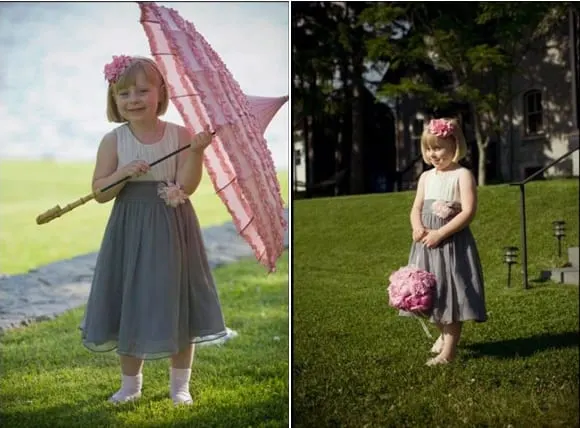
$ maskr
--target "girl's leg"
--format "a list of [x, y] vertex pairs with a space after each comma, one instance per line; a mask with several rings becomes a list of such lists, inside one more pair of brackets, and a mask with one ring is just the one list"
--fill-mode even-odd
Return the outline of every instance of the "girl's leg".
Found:
[[462, 322], [456, 322], [444, 326], [443, 339], [444, 343], [442, 352], [434, 358], [428, 361], [428, 365], [440, 364], [441, 363], [450, 362], [455, 359], [457, 351], [457, 346], [459, 342], [462, 328]]
[[431, 352], [435, 354], [439, 354], [442, 352], [444, 343], [444, 329], [443, 324], [437, 323], [435, 323], [435, 325], [440, 332], [440, 335], [436, 341], [431, 349]]
[[134, 357], [121, 355], [120, 358], [121, 368], [123, 375], [130, 376], [135, 376], [141, 373], [143, 365], [143, 360]]
[[130, 401], [140, 398], [142, 385], [142, 374], [143, 360], [133, 357], [121, 355], [120, 358], [122, 377], [122, 384], [121, 389], [114, 394], [109, 400], [116, 403]]
[[170, 388], [171, 396], [175, 404], [192, 404], [193, 400], [189, 391], [189, 383], [191, 375], [191, 369], [194, 353], [194, 345], [192, 344], [171, 357]]
[[194, 348], [195, 350], [193, 343], [191, 345], [185, 348], [181, 351], [179, 353], [175, 354], [171, 357], [171, 367], [178, 369], [190, 369], [192, 365], [194, 353]]

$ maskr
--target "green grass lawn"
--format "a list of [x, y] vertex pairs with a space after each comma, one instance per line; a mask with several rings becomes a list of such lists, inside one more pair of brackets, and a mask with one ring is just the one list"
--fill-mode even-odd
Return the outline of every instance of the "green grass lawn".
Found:
[[[175, 409], [168, 397], [168, 360], [145, 363], [143, 397], [140, 402], [117, 407], [109, 405], [106, 400], [120, 386], [120, 370], [116, 353], [94, 354], [82, 347], [78, 328], [84, 308], [69, 311], [54, 320], [7, 332], [0, 340], [0, 420], [3, 427], [162, 427], [216, 426], [235, 427], [288, 427], [288, 291], [288, 252], [279, 261], [277, 273], [270, 275], [253, 259], [219, 268], [215, 272], [227, 326], [241, 334], [223, 347], [198, 347], [193, 368], [191, 390], [198, 403], [193, 407]], [[91, 202], [46, 225], [36, 226], [36, 215], [58, 204], [63, 206], [90, 192], [92, 165], [76, 163], [24, 162], [0, 162], [0, 272], [14, 274], [55, 261], [98, 250], [112, 204], [103, 205]], [[208, 178], [204, 177], [202, 184], [192, 199], [203, 227], [231, 221], [229, 215], [214, 191]], [[279, 173], [283, 197], [287, 195], [287, 174]]]
[[432, 341], [428, 340], [416, 320], [398, 317], [395, 309], [389, 307], [386, 291], [388, 274], [406, 264], [411, 242], [411, 232], [408, 219], [414, 193], [405, 193], [297, 201], [293, 206], [293, 420], [297, 427], [329, 426], [336, 427], [578, 427], [579, 373], [579, 287], [539, 281], [540, 271], [564, 263], [557, 256], [557, 246], [552, 234], [552, 221], [562, 219], [567, 222], [566, 246], [578, 246], [578, 180], [557, 180], [527, 184], [528, 250], [530, 290], [522, 290], [521, 265], [514, 266], [512, 289], [506, 288], [507, 268], [502, 264], [503, 246], [520, 246], [519, 189], [503, 185], [479, 188], [479, 212], [471, 227], [477, 241], [484, 269], [489, 321], [482, 324], [466, 323], [461, 341], [458, 360], [449, 366], [425, 367]]
[[[36, 217], [56, 205], [64, 206], [90, 193], [93, 163], [36, 161], [1, 161], [0, 169], [0, 273], [11, 274], [21, 273], [42, 265], [98, 250], [109, 214], [113, 203], [101, 204], [92, 201], [47, 224], [40, 226], [36, 224]], [[215, 192], [208, 176], [204, 175], [201, 185], [191, 199], [196, 209], [202, 227], [220, 224], [231, 221], [231, 217]], [[288, 181], [286, 172], [282, 171], [278, 175], [284, 200], [288, 201]]]
[[287, 251], [280, 260], [277, 274], [266, 275], [264, 269], [253, 259], [216, 269], [215, 274], [228, 326], [241, 334], [222, 347], [198, 347], [193, 367], [191, 390], [197, 404], [186, 408], [175, 408], [168, 396], [169, 387], [168, 360], [145, 362], [143, 396], [139, 402], [118, 406], [105, 402], [121, 385], [118, 358], [114, 352], [101, 354], [91, 353], [82, 346], [77, 328], [82, 317], [82, 309], [73, 310], [53, 320], [8, 332], [0, 343], [2, 362], [0, 366], [0, 418], [3, 427], [17, 428], [128, 427], [288, 427], [288, 256]]

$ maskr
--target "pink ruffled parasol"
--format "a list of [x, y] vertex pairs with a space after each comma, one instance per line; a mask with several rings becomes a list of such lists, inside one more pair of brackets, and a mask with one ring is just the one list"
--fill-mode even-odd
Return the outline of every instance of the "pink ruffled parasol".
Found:
[[263, 135], [272, 119], [279, 110], [288, 100], [288, 96], [278, 97], [273, 98], [269, 97], [262, 97], [247, 95], [246, 96], [250, 106], [250, 109], [255, 116], [258, 122], [260, 128]]
[[141, 13], [141, 21], [148, 39], [152, 55], [167, 81], [172, 102], [178, 110], [187, 128], [194, 133], [202, 132], [206, 125], [217, 132], [214, 140], [205, 152], [204, 162], [216, 191], [228, 209], [239, 232], [252, 248], [258, 260], [268, 268], [270, 272], [275, 270], [275, 264], [284, 249], [284, 235], [287, 225], [285, 220], [283, 203], [272, 157], [264, 138], [263, 133], [274, 115], [286, 101], [288, 97], [270, 98], [246, 96], [217, 54], [190, 22], [184, 20], [175, 10], [159, 6], [154, 3], [139, 2]]

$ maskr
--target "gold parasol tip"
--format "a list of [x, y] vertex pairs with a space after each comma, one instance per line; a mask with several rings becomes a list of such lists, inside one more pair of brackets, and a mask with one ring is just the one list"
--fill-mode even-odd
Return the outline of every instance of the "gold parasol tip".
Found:
[[55, 218], [59, 217], [60, 215], [61, 208], [57, 205], [44, 213], [40, 214], [36, 219], [36, 223], [39, 225], [44, 224], [49, 222]]

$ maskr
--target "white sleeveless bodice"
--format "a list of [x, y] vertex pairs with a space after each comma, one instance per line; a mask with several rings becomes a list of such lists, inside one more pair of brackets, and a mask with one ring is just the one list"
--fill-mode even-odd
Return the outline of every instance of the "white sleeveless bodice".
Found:
[[439, 173], [438, 174], [434, 168], [427, 172], [424, 193], [424, 200], [438, 200], [452, 202], [461, 202], [459, 187], [459, 173], [464, 168], [459, 168], [455, 170]]
[[[176, 150], [179, 148], [178, 126], [172, 123], [166, 122], [164, 133], [160, 141], [154, 144], [147, 145], [140, 142], [133, 134], [127, 123], [115, 129], [117, 140], [118, 169], [135, 160], [142, 160], [151, 163]], [[176, 155], [167, 159], [152, 167], [147, 174], [137, 177], [132, 178], [128, 181], [174, 181], [176, 176], [177, 169], [178, 155]]]

